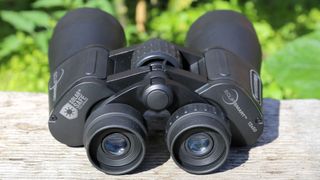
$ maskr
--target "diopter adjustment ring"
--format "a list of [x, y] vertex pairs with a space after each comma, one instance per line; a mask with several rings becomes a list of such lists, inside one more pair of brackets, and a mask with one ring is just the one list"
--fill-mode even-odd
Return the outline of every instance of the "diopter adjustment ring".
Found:
[[177, 68], [181, 67], [181, 61], [179, 52], [174, 45], [163, 40], [157, 39], [152, 39], [140, 45], [133, 53], [131, 61], [131, 68], [137, 68], [146, 65], [150, 64], [151, 62], [158, 61], [162, 61], [169, 65], [173, 66], [173, 67]]
[[[202, 103], [194, 103], [183, 106], [174, 112], [168, 121], [166, 129], [166, 141], [168, 149], [174, 162], [181, 168], [188, 172], [195, 174], [202, 174], [212, 172], [221, 166], [226, 160], [229, 152], [229, 148], [231, 140], [231, 135], [229, 126], [221, 109], [214, 105]], [[203, 133], [207, 137], [209, 142], [211, 138], [212, 148], [207, 152], [209, 153], [198, 156], [191, 153], [188, 150], [186, 146], [189, 145], [188, 139], [192, 136], [199, 133]]]
[[225, 121], [225, 118], [223, 113], [220, 108], [217, 107], [209, 104], [201, 103], [192, 103], [194, 104], [189, 104], [180, 108], [173, 113], [171, 117], [167, 122], [167, 128], [165, 129], [169, 129], [172, 124], [174, 124], [174, 122], [184, 116], [187, 116], [191, 114], [198, 113], [199, 115], [214, 116], [221, 120]]

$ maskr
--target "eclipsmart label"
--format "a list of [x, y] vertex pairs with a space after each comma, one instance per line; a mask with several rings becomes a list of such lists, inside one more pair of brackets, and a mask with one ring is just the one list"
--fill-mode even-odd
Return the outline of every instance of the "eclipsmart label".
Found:
[[237, 91], [234, 89], [228, 89], [224, 90], [224, 96], [223, 94], [222, 99], [225, 104], [233, 106], [237, 111], [240, 115], [242, 117], [246, 119], [248, 119], [247, 115], [245, 113], [242, 109], [237, 102], [238, 102], [239, 95]]

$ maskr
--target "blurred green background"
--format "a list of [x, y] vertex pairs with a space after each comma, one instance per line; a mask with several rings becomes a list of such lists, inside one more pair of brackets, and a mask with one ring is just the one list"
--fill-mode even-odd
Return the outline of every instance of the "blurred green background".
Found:
[[81, 7], [97, 7], [116, 16], [124, 27], [127, 39], [129, 45], [141, 42], [154, 37], [159, 37], [172, 42], [183, 45], [186, 33], [190, 25], [200, 16], [208, 11], [218, 9], [230, 9], [244, 13], [253, 23], [261, 43], [263, 51], [263, 58], [262, 77], [264, 84], [264, 97], [268, 97], [280, 99], [297, 98], [320, 98], [320, 0], [314, 0], [204, 0], [141, 0], [137, 1], [129, 0], [21, 0], [0, 0], [0, 91], [21, 91], [46, 92], [49, 75], [47, 55], [48, 43], [56, 22], [69, 10]]

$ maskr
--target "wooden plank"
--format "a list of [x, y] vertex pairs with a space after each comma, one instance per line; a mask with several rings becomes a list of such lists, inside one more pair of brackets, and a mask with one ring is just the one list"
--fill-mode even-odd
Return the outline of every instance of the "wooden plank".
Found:
[[0, 92], [0, 179], [73, 179], [192, 179], [196, 178], [209, 179], [320, 179], [320, 100], [290, 100], [280, 101], [268, 99], [264, 100], [265, 128], [263, 134], [256, 145], [251, 147], [232, 148], [227, 162], [219, 172], [213, 174], [198, 176], [189, 174], [178, 168], [170, 158], [162, 138], [153, 141], [148, 150], [146, 158], [140, 168], [131, 175], [113, 176], [107, 175], [93, 168], [87, 159], [84, 148], [70, 148], [54, 140], [47, 128], [48, 110], [47, 95], [43, 94]]

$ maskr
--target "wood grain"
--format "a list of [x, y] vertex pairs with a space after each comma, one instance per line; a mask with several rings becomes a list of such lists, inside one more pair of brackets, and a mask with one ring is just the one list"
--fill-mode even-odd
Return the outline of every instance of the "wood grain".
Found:
[[189, 174], [178, 168], [170, 158], [163, 141], [161, 137], [153, 141], [149, 147], [143, 164], [132, 174], [120, 176], [113, 176], [107, 175], [93, 168], [87, 159], [84, 148], [70, 148], [54, 140], [47, 128], [48, 111], [47, 94], [24, 93], [0, 92], [0, 179], [185, 179], [193, 179], [197, 178], [206, 179], [320, 179], [320, 100], [290, 100], [280, 101], [269, 99], [264, 99], [265, 127], [263, 134], [256, 145], [251, 147], [232, 148], [226, 164], [217, 173], [198, 176]]

